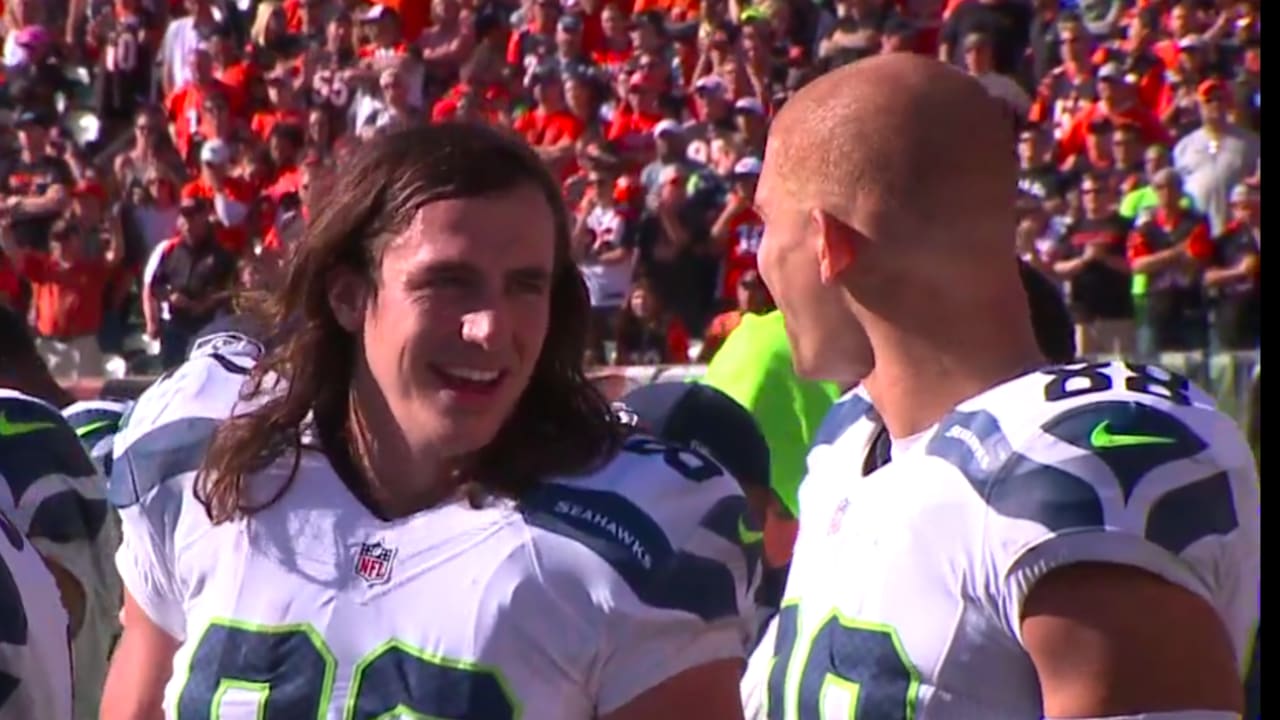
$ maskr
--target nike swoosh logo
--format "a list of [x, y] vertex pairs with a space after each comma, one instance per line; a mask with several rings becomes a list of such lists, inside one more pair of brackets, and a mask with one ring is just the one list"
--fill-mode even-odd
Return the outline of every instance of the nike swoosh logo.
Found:
[[101, 420], [90, 423], [75, 430], [77, 436], [82, 438], [102, 428], [112, 426], [116, 422], [111, 420]]
[[743, 545], [749, 545], [761, 542], [764, 536], [763, 531], [753, 531], [746, 526], [744, 519], [740, 517], [738, 521], [738, 526], [737, 528], [739, 540]]
[[23, 422], [21, 421], [13, 422], [9, 421], [3, 412], [0, 412], [0, 437], [9, 437], [22, 435], [41, 430], [54, 428], [58, 425], [52, 422], [42, 421]]
[[1160, 436], [1133, 434], [1124, 434], [1112, 433], [1109, 427], [1109, 421], [1103, 421], [1094, 428], [1090, 436], [1090, 443], [1095, 448], [1112, 448], [1148, 445], [1163, 445], [1176, 443], [1177, 439]]

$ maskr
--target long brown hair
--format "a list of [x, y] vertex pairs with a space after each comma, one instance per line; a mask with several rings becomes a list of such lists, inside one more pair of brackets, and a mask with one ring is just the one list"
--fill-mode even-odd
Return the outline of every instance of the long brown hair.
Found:
[[[612, 455], [622, 436], [605, 400], [584, 375], [582, 366], [590, 307], [585, 285], [569, 253], [569, 223], [558, 186], [535, 155], [519, 138], [485, 126], [447, 123], [405, 129], [378, 136], [354, 149], [325, 184], [323, 192], [311, 194], [314, 204], [305, 237], [293, 250], [282, 285], [264, 298], [260, 312], [266, 328], [276, 328], [278, 335], [251, 375], [246, 396], [264, 395], [266, 401], [251, 412], [231, 419], [218, 429], [194, 489], [213, 523], [249, 516], [273, 503], [297, 477], [264, 503], [252, 504], [246, 483], [250, 476], [291, 449], [296, 462], [302, 450], [302, 426], [310, 414], [323, 448], [339, 470], [354, 468], [347, 429], [349, 392], [358, 343], [335, 319], [327, 299], [326, 280], [336, 268], [354, 269], [376, 285], [384, 246], [404, 229], [423, 205], [446, 199], [484, 196], [530, 185], [541, 191], [553, 213], [556, 237], [548, 333], [528, 386], [493, 442], [458, 465], [456, 479], [486, 493], [517, 496], [548, 476], [579, 474]], [[278, 377], [284, 384], [277, 389], [268, 386], [268, 377]]]

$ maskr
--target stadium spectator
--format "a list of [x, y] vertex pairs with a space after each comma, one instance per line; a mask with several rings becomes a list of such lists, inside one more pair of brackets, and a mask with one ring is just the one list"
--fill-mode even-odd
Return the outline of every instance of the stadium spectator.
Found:
[[174, 367], [184, 359], [191, 340], [201, 328], [211, 320], [229, 299], [235, 272], [235, 262], [232, 255], [215, 239], [215, 223], [211, 216], [213, 209], [206, 198], [193, 194], [183, 198], [180, 207], [177, 242], [167, 244], [150, 281], [152, 293], [160, 301], [163, 313], [158, 324], [162, 364], [166, 369]]

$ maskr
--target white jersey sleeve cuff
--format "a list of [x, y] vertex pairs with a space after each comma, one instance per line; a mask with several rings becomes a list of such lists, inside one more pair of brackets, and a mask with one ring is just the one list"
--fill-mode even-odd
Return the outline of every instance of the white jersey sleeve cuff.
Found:
[[151, 621], [179, 642], [185, 638], [185, 615], [175, 585], [165, 572], [157, 568], [158, 559], [144, 548], [139, 551], [140, 540], [126, 531], [116, 555], [116, 565], [122, 584], [134, 601], [146, 614]]
[[1212, 603], [1213, 599], [1210, 589], [1199, 579], [1189, 566], [1165, 550], [1145, 540], [1126, 533], [1097, 529], [1082, 529], [1053, 536], [1021, 553], [1004, 574], [1002, 587], [999, 592], [998, 610], [1009, 632], [1022, 644], [1021, 623], [1024, 602], [1035, 584], [1052, 570], [1079, 563], [1104, 563], [1129, 566], [1154, 574], [1176, 585], [1186, 588]]

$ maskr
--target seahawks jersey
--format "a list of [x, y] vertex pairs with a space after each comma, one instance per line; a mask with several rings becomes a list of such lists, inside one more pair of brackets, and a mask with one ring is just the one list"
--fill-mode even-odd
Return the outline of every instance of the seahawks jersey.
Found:
[[119, 539], [118, 522], [105, 500], [105, 482], [58, 408], [13, 390], [0, 389], [0, 473], [6, 482], [0, 485], [0, 507], [43, 555], [65, 568], [83, 588], [86, 606], [83, 622], [74, 637], [76, 717], [96, 717], [109, 651], [119, 630], [120, 584], [111, 560]]
[[[840, 456], [849, 472], [843, 475], [807, 473], [798, 489], [799, 507], [823, 508], [838, 500], [839, 495], [848, 490], [848, 485], [862, 477], [866, 456], [872, 451], [878, 432], [883, 426], [864, 389], [859, 386], [845, 393], [830, 408], [815, 433], [807, 461], [811, 467], [833, 453]], [[740, 685], [745, 719], [750, 720], [763, 720], [765, 716], [765, 701], [768, 672], [773, 663], [778, 620], [776, 613], [761, 633], [759, 642], [752, 652]], [[797, 537], [793, 555], [798, 552], [802, 534]], [[806, 520], [803, 515], [800, 520], [802, 529]]]
[[1237, 426], [1185, 379], [1152, 366], [1102, 363], [1055, 367], [1018, 377], [963, 403], [891, 463], [860, 479], [850, 472], [863, 458], [836, 450], [811, 457], [811, 479], [843, 478], [841, 494], [802, 496], [800, 536], [779, 621], [766, 700], [770, 719], [873, 717], [963, 720], [1039, 717], [1042, 711], [1037, 674], [1020, 640], [1024, 600], [1039, 579], [1056, 568], [1079, 562], [1103, 562], [1138, 567], [1198, 594], [1217, 610], [1235, 645], [1242, 671], [1259, 608], [1259, 494], [1254, 463]]
[[4, 512], [0, 512], [0, 720], [30, 720], [34, 718], [53, 720], [69, 720], [72, 716], [72, 670], [68, 640], [68, 620], [52, 576], [34, 549]]
[[62, 413], [72, 427], [85, 450], [104, 476], [110, 473], [113, 439], [132, 402], [124, 400], [93, 400], [76, 402], [63, 409]]
[[181, 642], [163, 704], [168, 717], [220, 713], [220, 718], [387, 717], [396, 712], [417, 717], [570, 720], [610, 712], [685, 669], [726, 658], [743, 658], [750, 639], [758, 547], [739, 541], [747, 504], [736, 482], [703, 454], [634, 435], [614, 459], [589, 475], [545, 483], [519, 501], [494, 500], [477, 509], [461, 499], [394, 521], [381, 521], [357, 501], [320, 451], [302, 450], [292, 484], [293, 454], [248, 479], [253, 503], [279, 494], [279, 499], [248, 520], [213, 525], [191, 493], [195, 472], [216, 422], [157, 426], [119, 446], [110, 496], [121, 505], [125, 533], [117, 561], [127, 589], [150, 618]]

